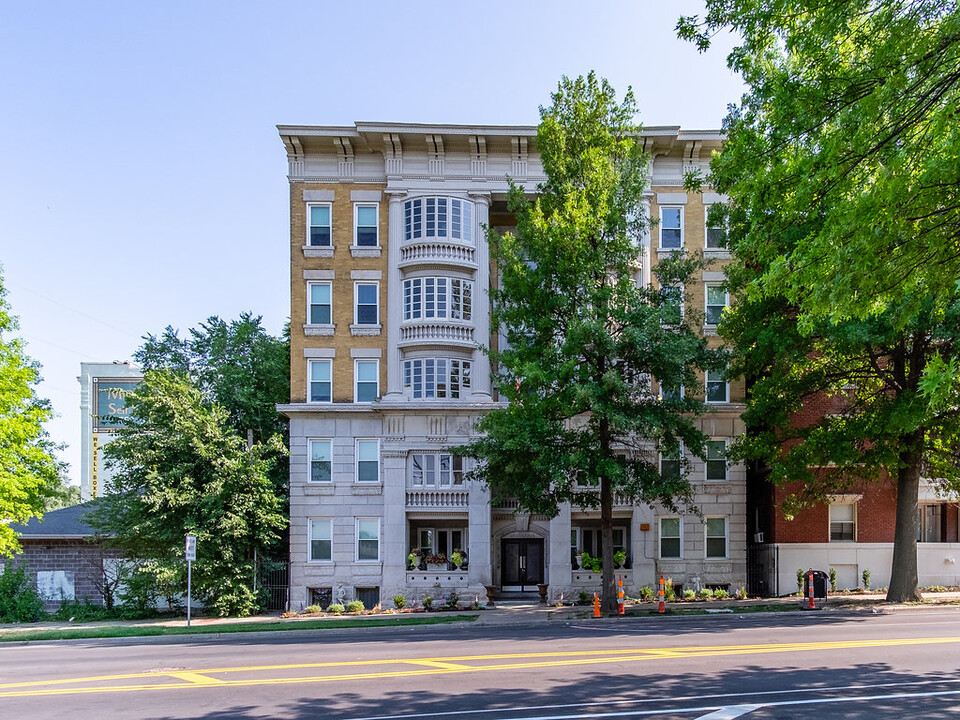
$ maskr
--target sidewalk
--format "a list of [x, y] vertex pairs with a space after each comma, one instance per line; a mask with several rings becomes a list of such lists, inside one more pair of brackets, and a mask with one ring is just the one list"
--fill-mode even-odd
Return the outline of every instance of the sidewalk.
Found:
[[[478, 616], [472, 624], [484, 626], [525, 626], [592, 618], [593, 606], [562, 606], [541, 605], [535, 600], [504, 600], [495, 602], [495, 607], [479, 611], [463, 610], [458, 614]], [[817, 601], [818, 610], [831, 611], [879, 610], [883, 612], [924, 609], [951, 604], [960, 604], [960, 591], [939, 593], [927, 593], [922, 604], [885, 604], [883, 594], [843, 594], [831, 595], [826, 602]], [[679, 610], [700, 618], [718, 611], [762, 613], [762, 607], [776, 605], [781, 613], [784, 605], [795, 605], [798, 612], [806, 610], [807, 600], [794, 595], [781, 598], [666, 603], [674, 618]], [[111, 626], [140, 627], [185, 627], [185, 618], [132, 621], [106, 621], [73, 623], [60, 621], [0, 625], [0, 631], [55, 630], [73, 628], [94, 628]], [[194, 618], [191, 625], [198, 628], [221, 625], [282, 623], [294, 631], [301, 620], [324, 620], [316, 616], [282, 619], [277, 615], [260, 615], [244, 618]], [[649, 612], [656, 609], [657, 603], [627, 604], [627, 620], [654, 619], [631, 616], [639, 610]], [[348, 619], [354, 621], [357, 628], [362, 628], [365, 621], [377, 618], [398, 616], [382, 615], [338, 616], [339, 620]]]

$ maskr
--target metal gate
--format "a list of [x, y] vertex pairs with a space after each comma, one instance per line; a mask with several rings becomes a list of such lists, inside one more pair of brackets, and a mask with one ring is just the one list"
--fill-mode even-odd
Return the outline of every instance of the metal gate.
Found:
[[289, 559], [265, 559], [260, 561], [258, 572], [258, 594], [262, 597], [266, 610], [271, 612], [284, 611], [288, 610], [289, 594]]
[[750, 596], [775, 597], [779, 595], [777, 584], [778, 547], [774, 544], [748, 544], [747, 551], [747, 589]]

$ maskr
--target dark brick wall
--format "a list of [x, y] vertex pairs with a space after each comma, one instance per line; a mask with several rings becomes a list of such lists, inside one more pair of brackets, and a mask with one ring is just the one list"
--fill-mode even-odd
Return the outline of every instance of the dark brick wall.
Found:
[[[11, 567], [26, 563], [27, 576], [36, 585], [37, 572], [48, 571], [64, 571], [73, 573], [75, 598], [79, 601], [87, 600], [92, 604], [103, 605], [103, 599], [96, 583], [102, 576], [102, 561], [106, 558], [120, 558], [120, 553], [114, 550], [102, 548], [96, 544], [82, 540], [37, 540], [21, 537], [20, 541], [23, 552], [10, 561]], [[54, 609], [60, 606], [59, 599], [47, 602], [48, 609]]]

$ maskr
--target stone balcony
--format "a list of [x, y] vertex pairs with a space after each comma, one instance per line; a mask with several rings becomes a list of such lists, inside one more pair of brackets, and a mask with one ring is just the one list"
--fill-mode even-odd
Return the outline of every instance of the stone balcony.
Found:
[[401, 247], [398, 265], [401, 269], [413, 266], [426, 265], [437, 265], [457, 267], [476, 268], [476, 250], [474, 246], [454, 241], [439, 238], [434, 240], [426, 239], [419, 239], [405, 243]]
[[469, 491], [462, 489], [411, 489], [406, 490], [406, 509], [416, 511], [443, 511], [464, 512], [468, 510], [469, 498]]
[[400, 333], [399, 347], [407, 347], [419, 345], [445, 345], [463, 347], [473, 349], [477, 347], [474, 338], [474, 327], [470, 324], [466, 324], [462, 322], [445, 320], [424, 320], [422, 321], [406, 321], [401, 324]]

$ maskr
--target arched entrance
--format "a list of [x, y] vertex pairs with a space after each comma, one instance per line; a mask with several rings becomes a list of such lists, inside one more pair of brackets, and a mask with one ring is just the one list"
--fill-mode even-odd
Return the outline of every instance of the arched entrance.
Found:
[[500, 567], [501, 571], [501, 587], [504, 592], [523, 592], [536, 590], [536, 584], [544, 582], [544, 538], [532, 538], [514, 537], [501, 539]]

